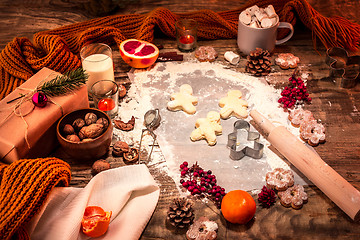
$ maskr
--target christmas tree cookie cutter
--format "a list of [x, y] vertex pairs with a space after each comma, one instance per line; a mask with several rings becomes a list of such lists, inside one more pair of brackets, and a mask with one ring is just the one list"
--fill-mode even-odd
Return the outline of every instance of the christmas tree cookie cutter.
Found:
[[349, 56], [347, 51], [343, 48], [335, 47], [327, 49], [326, 54], [326, 58], [325, 62], [330, 68], [330, 78], [340, 78], [340, 87], [345, 88], [350, 88], [355, 87], [360, 78], [360, 55], [354, 56]]
[[[241, 160], [244, 156], [248, 156], [255, 159], [259, 159], [262, 158], [263, 154], [264, 145], [258, 142], [260, 135], [258, 132], [250, 132], [250, 125], [247, 121], [243, 120], [239, 120], [234, 123], [234, 131], [228, 135], [228, 141], [227, 145], [230, 149], [230, 158], [234, 160]], [[253, 147], [247, 146], [250, 142], [254, 142]]]
[[142, 130], [142, 132], [139, 145], [139, 158], [138, 163], [140, 163], [140, 157], [142, 141], [143, 137], [145, 132], [149, 132], [150, 135], [153, 139], [151, 150], [148, 156], [147, 161], [149, 161], [151, 157], [157, 136], [156, 135], [153, 131], [160, 125], [161, 118], [160, 114], [159, 109], [153, 109], [155, 110], [150, 110], [145, 113], [144, 118], [144, 124], [146, 128]]

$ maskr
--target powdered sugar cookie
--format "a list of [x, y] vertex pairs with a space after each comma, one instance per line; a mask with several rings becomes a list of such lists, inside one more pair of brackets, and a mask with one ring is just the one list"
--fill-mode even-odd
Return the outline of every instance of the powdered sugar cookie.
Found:
[[174, 93], [171, 96], [171, 101], [167, 103], [167, 108], [172, 111], [177, 111], [182, 110], [187, 113], [189, 114], [193, 114], [197, 111], [195, 106], [198, 102], [198, 101], [197, 97], [193, 96], [193, 90], [191, 86], [187, 84], [184, 84], [180, 86], [180, 92]]
[[301, 108], [298, 108], [290, 112], [288, 117], [291, 123], [294, 127], [299, 127], [302, 122], [305, 121], [309, 121], [314, 119], [312, 112], [308, 110], [305, 110]]
[[282, 192], [279, 192], [278, 195], [280, 199], [281, 204], [286, 207], [290, 207], [290, 206], [295, 209], [300, 209], [303, 205], [305, 203], [308, 201], [308, 197], [305, 191], [304, 192], [304, 187], [301, 185], [297, 184], [293, 186]]
[[186, 236], [187, 240], [213, 240], [217, 239], [217, 234], [218, 226], [216, 222], [212, 221], [205, 217], [201, 217], [191, 225], [186, 233]]
[[234, 116], [238, 118], [246, 118], [248, 115], [247, 109], [248, 103], [244, 100], [240, 98], [242, 98], [242, 94], [240, 90], [231, 90], [227, 93], [227, 97], [220, 98], [219, 105], [222, 109], [220, 111], [220, 115], [222, 119], [226, 119], [232, 116]]
[[296, 68], [300, 60], [299, 58], [290, 53], [280, 53], [276, 59], [275, 58], [275, 63], [281, 67], [279, 68], [286, 69], [284, 70], [291, 68]]
[[289, 187], [293, 186], [294, 184], [294, 175], [292, 171], [290, 170], [286, 170], [282, 168], [277, 168], [272, 171], [267, 173], [265, 178], [267, 187], [273, 189], [275, 189], [279, 191], [284, 191]]
[[213, 47], [209, 46], [200, 46], [195, 52], [195, 56], [199, 61], [204, 62], [206, 61], [211, 62], [215, 61], [218, 55], [216, 51]]
[[324, 143], [326, 137], [325, 132], [325, 128], [322, 124], [317, 122], [317, 121], [313, 119], [308, 121], [303, 121], [300, 125], [300, 135], [301, 139], [307, 142], [308, 142], [308, 144], [312, 146], [316, 146], [320, 143]]
[[214, 111], [209, 111], [206, 118], [198, 118], [195, 124], [196, 129], [191, 133], [190, 138], [192, 141], [196, 141], [204, 139], [206, 139], [207, 143], [211, 146], [216, 144], [216, 135], [221, 135], [222, 133], [222, 127], [220, 124], [220, 115], [218, 112]]

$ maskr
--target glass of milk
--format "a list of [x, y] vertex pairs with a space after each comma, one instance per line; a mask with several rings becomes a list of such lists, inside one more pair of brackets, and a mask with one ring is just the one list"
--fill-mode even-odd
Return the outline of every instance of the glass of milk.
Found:
[[103, 80], [110, 80], [114, 81], [114, 70], [112, 56], [112, 52], [111, 48], [107, 45], [102, 43], [93, 43], [83, 47], [80, 52], [82, 62], [82, 66], [84, 70], [88, 73], [89, 77], [87, 83], [87, 87], [89, 94], [92, 86], [98, 81]]

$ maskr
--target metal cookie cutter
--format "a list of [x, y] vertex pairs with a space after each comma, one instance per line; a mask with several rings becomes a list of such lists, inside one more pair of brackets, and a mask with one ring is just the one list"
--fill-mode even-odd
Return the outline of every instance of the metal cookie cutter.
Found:
[[330, 68], [330, 78], [340, 78], [340, 87], [345, 88], [351, 88], [355, 86], [360, 78], [360, 56], [349, 56], [347, 51], [343, 48], [338, 47], [335, 47], [327, 49], [326, 54], [326, 58], [325, 62]]
[[[153, 131], [160, 125], [161, 117], [159, 113], [159, 109], [154, 109], [156, 110], [150, 110], [145, 113], [144, 118], [144, 124], [146, 128], [142, 130], [139, 147], [139, 156], [141, 152], [140, 150], [141, 150], [142, 139], [145, 132], [149, 132], [150, 134], [153, 138], [153, 142], [151, 150], [149, 155], [147, 161], [150, 159], [154, 146], [157, 137], [156, 135]], [[140, 156], [139, 159], [138, 164], [140, 161]]]
[[[228, 135], [228, 141], [227, 145], [230, 149], [230, 158], [234, 160], [238, 160], [242, 159], [246, 155], [256, 159], [260, 159], [263, 155], [263, 151], [264, 145], [258, 142], [260, 135], [258, 132], [250, 132], [250, 125], [247, 121], [243, 120], [239, 120], [234, 123], [234, 131]], [[252, 148], [243, 144], [250, 141], [254, 141], [254, 147]], [[238, 138], [239, 135], [239, 140]]]

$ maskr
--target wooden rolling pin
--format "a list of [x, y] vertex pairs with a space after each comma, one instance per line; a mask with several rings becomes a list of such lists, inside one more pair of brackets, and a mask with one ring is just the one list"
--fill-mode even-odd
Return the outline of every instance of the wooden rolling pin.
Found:
[[355, 221], [360, 221], [360, 192], [355, 188], [333, 169], [320, 158], [320, 156], [310, 149], [295, 136], [291, 133], [283, 126], [275, 126], [266, 118], [257, 111], [255, 110], [251, 110], [250, 115], [258, 126], [264, 131], [265, 135], [268, 135], [267, 140], [301, 172], [325, 194], [351, 218]]

